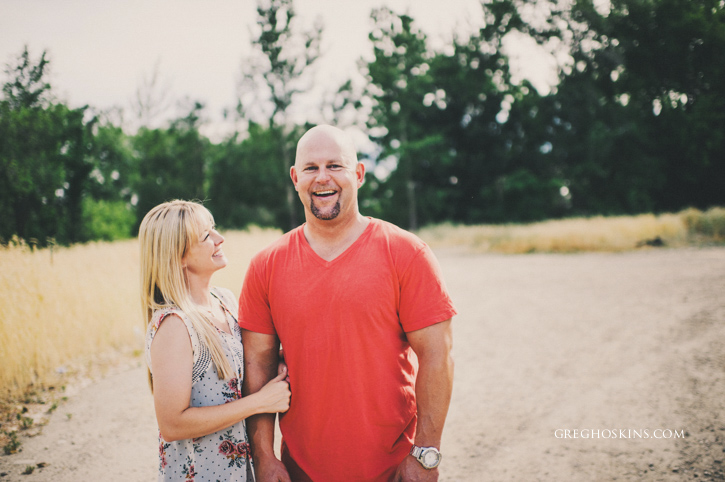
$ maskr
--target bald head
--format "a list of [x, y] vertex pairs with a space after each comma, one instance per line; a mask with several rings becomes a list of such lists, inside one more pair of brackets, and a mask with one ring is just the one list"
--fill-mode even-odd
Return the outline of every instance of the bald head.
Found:
[[322, 149], [325, 147], [337, 146], [340, 150], [345, 160], [350, 164], [355, 165], [357, 162], [357, 155], [355, 146], [351, 137], [339, 128], [329, 125], [318, 125], [308, 130], [299, 140], [297, 146], [295, 164], [299, 165], [310, 152]]

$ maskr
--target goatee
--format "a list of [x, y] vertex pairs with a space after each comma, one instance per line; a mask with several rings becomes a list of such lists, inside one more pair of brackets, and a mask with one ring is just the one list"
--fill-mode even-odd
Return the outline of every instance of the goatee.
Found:
[[340, 204], [338, 200], [329, 212], [324, 213], [315, 205], [312, 200], [310, 203], [310, 208], [313, 215], [317, 218], [321, 220], [331, 220], [336, 218], [340, 213]]

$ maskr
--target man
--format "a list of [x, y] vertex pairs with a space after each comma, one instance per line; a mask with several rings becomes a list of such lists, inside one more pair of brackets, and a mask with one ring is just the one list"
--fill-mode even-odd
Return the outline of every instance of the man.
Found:
[[428, 246], [413, 235], [383, 221], [360, 215], [356, 193], [364, 181], [365, 165], [358, 163], [352, 138], [333, 126], [318, 126], [309, 130], [298, 142], [295, 164], [289, 173], [304, 206], [306, 222], [254, 256], [244, 280], [239, 315], [245, 353], [244, 393], [254, 393], [276, 375], [280, 340], [288, 368], [292, 396], [290, 410], [279, 419], [282, 433], [282, 462], [273, 453], [274, 415], [247, 419], [258, 482], [312, 480], [316, 482], [343, 481], [437, 480], [440, 442], [452, 390], [451, 319], [456, 312], [444, 287], [438, 264]]

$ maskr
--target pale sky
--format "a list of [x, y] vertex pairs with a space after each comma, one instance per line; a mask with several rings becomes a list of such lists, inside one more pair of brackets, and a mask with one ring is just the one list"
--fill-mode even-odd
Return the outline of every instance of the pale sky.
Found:
[[[171, 100], [188, 98], [206, 103], [205, 115], [212, 121], [220, 119], [222, 109], [234, 107], [236, 87], [242, 68], [242, 60], [250, 51], [250, 28], [256, 19], [255, 0], [102, 0], [0, 0], [0, 61], [4, 65], [13, 60], [27, 43], [34, 60], [46, 49], [51, 61], [51, 81], [57, 97], [75, 107], [88, 104], [101, 110], [116, 106], [128, 111], [137, 89], [153, 72], [157, 63], [161, 83], [167, 87]], [[316, 83], [319, 89], [333, 90], [356, 71], [356, 60], [372, 55], [367, 35], [371, 28], [370, 11], [384, 4], [399, 13], [409, 13], [434, 44], [449, 43], [454, 31], [464, 34], [481, 23], [481, 8], [478, 0], [294, 0], [298, 17], [308, 29], [319, 16], [324, 24], [322, 57], [317, 68]], [[543, 92], [554, 82], [554, 59], [524, 42], [516, 42], [510, 53], [513, 67]]]

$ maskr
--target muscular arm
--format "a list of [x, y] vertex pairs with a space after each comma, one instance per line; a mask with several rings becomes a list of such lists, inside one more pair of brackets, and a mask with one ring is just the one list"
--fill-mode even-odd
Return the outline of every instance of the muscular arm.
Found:
[[163, 322], [154, 337], [151, 347], [151, 361], [153, 369], [154, 393], [154, 403], [161, 436], [168, 442], [177, 440], [193, 438], [209, 434], [230, 426], [256, 413], [286, 411], [289, 404], [289, 391], [286, 383], [281, 376], [253, 396], [247, 397], [228, 403], [215, 406], [199, 407], [189, 407], [189, 401], [191, 396], [193, 353], [187, 329], [181, 319], [174, 315], [169, 315]]
[[[452, 342], [452, 334], [451, 319], [422, 329], [407, 333], [408, 341], [418, 357], [419, 363], [419, 370], [416, 381], [417, 413], [418, 417], [416, 430], [415, 445], [419, 446], [440, 448], [442, 433], [450, 402], [453, 382], [454, 363], [451, 356]], [[408, 456], [402, 462], [396, 475], [396, 480], [410, 481], [423, 480], [438, 480], [438, 469], [426, 470], [412, 456]]]
[[[242, 338], [244, 350], [245, 375], [242, 388], [243, 395], [254, 394], [277, 375], [280, 343], [277, 336], [258, 333], [242, 329]], [[275, 414], [259, 414], [248, 419], [246, 423], [254, 459], [257, 479], [261, 482], [274, 481], [289, 481], [289, 476], [281, 463], [274, 454], [274, 432]]]

